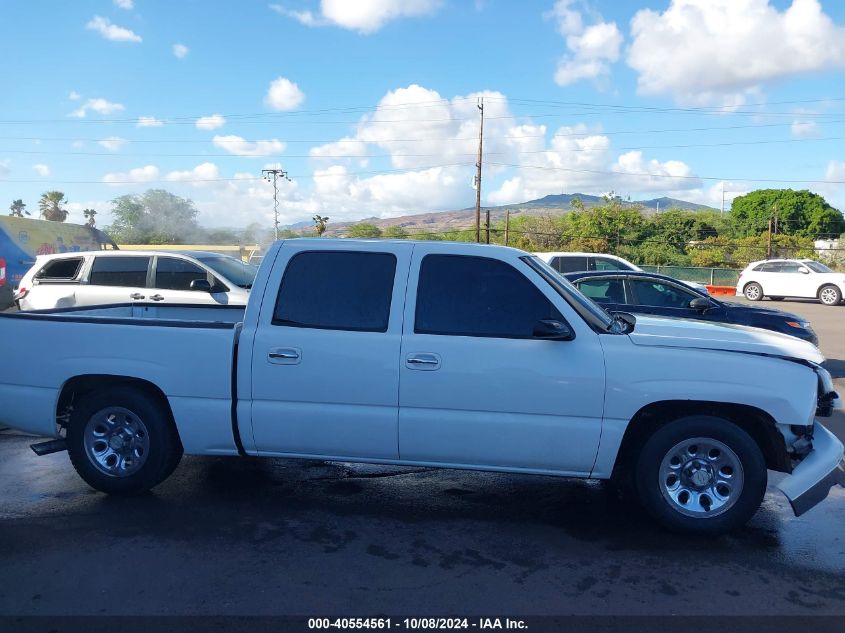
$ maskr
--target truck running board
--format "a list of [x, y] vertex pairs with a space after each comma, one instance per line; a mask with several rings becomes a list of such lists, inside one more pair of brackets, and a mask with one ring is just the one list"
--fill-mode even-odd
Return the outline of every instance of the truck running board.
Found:
[[67, 450], [66, 440], [60, 438], [30, 445], [30, 447], [38, 456], [42, 456]]

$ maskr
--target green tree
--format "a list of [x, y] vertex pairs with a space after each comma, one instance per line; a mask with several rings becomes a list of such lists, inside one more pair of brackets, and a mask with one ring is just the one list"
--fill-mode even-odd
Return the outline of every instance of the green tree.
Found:
[[368, 223], [358, 223], [350, 226], [346, 233], [349, 238], [377, 238], [382, 236], [382, 231], [375, 225]]
[[86, 219], [86, 224], [90, 227], [94, 227], [96, 223], [95, 217], [97, 213], [97, 211], [93, 209], [87, 208], [83, 210], [83, 215]]
[[164, 190], [151, 189], [140, 195], [124, 195], [112, 201], [113, 224], [105, 229], [116, 242], [127, 244], [153, 244], [184, 243], [204, 238], [204, 233], [198, 225], [196, 219], [198, 212], [191, 200], [182, 198]]
[[845, 231], [845, 220], [841, 212], [829, 205], [823, 197], [807, 190], [796, 191], [791, 189], [766, 189], [754, 191], [734, 199], [730, 211], [730, 219], [733, 231], [739, 237], [758, 235], [767, 229], [770, 218], [778, 218], [778, 233], [814, 237], [825, 235], [835, 236]]
[[322, 237], [326, 230], [328, 222], [330, 218], [326, 216], [315, 215], [313, 218], [315, 225], [315, 230], [318, 237]]
[[68, 211], [62, 205], [66, 203], [65, 194], [59, 191], [50, 191], [43, 193], [39, 200], [39, 208], [43, 218], [50, 221], [63, 222], [67, 219]]
[[386, 227], [382, 233], [382, 236], [386, 238], [397, 239], [407, 239], [409, 236], [409, 232], [402, 227], [402, 226], [397, 225]]
[[17, 199], [12, 202], [10, 206], [10, 216], [15, 217], [22, 217], [25, 215], [30, 216], [30, 212], [26, 210], [26, 205], [21, 199]]

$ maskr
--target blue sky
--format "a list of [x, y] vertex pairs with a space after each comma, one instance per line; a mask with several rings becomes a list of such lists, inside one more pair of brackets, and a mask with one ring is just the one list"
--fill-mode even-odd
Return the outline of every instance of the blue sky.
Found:
[[8, 0], [0, 5], [0, 69], [6, 88], [0, 96], [0, 200], [4, 207], [19, 196], [35, 211], [41, 191], [60, 188], [70, 200], [71, 220], [81, 222], [83, 207], [97, 208], [100, 226], [109, 223], [110, 199], [159, 186], [195, 200], [205, 225], [237, 227], [272, 222], [272, 187], [259, 177], [263, 167], [282, 166], [292, 179], [281, 184], [281, 222], [292, 223], [319, 213], [340, 220], [468, 207], [474, 203], [473, 178], [478, 129], [477, 102], [483, 95], [486, 115], [483, 203], [489, 205], [523, 201], [552, 193], [603, 193], [611, 191], [636, 200], [665, 194], [715, 206], [753, 188], [785, 186], [814, 189], [845, 210], [845, 3], [832, 0], [313, 0], [248, 1], [78, 0], [73, 2]]

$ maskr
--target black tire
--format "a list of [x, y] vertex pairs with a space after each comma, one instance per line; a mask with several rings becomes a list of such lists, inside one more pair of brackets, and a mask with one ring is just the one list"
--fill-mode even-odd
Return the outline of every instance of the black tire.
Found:
[[760, 284], [756, 282], [750, 282], [744, 286], [743, 293], [746, 298], [751, 301], [758, 301], [764, 298], [763, 290]]
[[825, 305], [832, 306], [839, 305], [842, 300], [842, 294], [840, 290], [836, 285], [829, 284], [820, 288], [817, 294], [817, 296], [821, 303]]
[[[156, 396], [146, 391], [129, 386], [120, 386], [86, 394], [75, 404], [67, 431], [67, 443], [70, 460], [77, 472], [91, 487], [106, 493], [130, 495], [147, 491], [163, 481], [174, 471], [182, 457], [183, 449], [176, 429], [166, 408]], [[110, 474], [105, 471], [105, 464], [98, 465], [94, 452], [98, 444], [106, 447], [97, 454], [104, 455], [111, 445], [107, 438], [97, 439], [88, 428], [97, 429], [97, 420], [105, 421], [109, 416], [103, 412], [118, 409], [128, 412], [128, 419], [141, 422], [138, 436], [144, 439], [144, 451], [137, 459], [135, 469], [121, 474]], [[93, 447], [86, 447], [86, 436]], [[118, 438], [119, 443], [126, 441]]]
[[781, 296], [769, 296], [768, 298], [773, 301], [783, 301], [785, 297]]
[[[636, 460], [635, 477], [639, 499], [647, 512], [660, 524], [673, 531], [713, 535], [732, 531], [745, 525], [758, 509], [766, 491], [767, 471], [764, 457], [759, 447], [749, 434], [728, 420], [709, 415], [695, 415], [677, 419], [658, 429], [644, 444]], [[732, 473], [736, 486], [727, 488], [730, 493], [723, 509], [711, 509], [703, 504], [681, 508], [680, 502], [671, 502], [664, 490], [664, 474], [661, 469], [675, 449], [687, 442], [695, 444], [699, 439], [728, 447], [733, 458], [738, 459], [740, 470]], [[720, 485], [714, 483], [714, 488], [697, 491], [695, 499], [716, 498], [712, 491]], [[677, 472], [688, 472], [682, 465]], [[695, 484], [689, 483], [691, 489]]]

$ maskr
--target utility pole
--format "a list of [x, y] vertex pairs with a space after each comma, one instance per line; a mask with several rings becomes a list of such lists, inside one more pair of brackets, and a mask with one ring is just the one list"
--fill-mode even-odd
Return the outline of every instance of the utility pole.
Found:
[[510, 209], [506, 210], [505, 227], [505, 246], [509, 246], [509, 221]]
[[772, 231], [773, 219], [771, 216], [769, 219], [768, 226], [767, 249], [767, 259], [771, 259], [772, 255]]
[[477, 169], [475, 180], [476, 193], [475, 228], [475, 235], [476, 243], [480, 243], [480, 214], [481, 192], [482, 170], [483, 140], [484, 110], [483, 96], [477, 105], [480, 112], [480, 126], [478, 152], [476, 165]]
[[269, 182], [272, 179], [274, 190], [274, 240], [278, 240], [279, 236], [279, 223], [278, 200], [278, 179], [281, 178], [290, 181], [287, 172], [279, 168], [275, 168], [271, 169], [262, 169], [262, 177]]
[[486, 244], [490, 245], [490, 210], [487, 208], [486, 213], [485, 223], [486, 239]]
[[724, 182], [722, 182], [721, 185], [721, 214], [724, 214], [725, 208], [725, 197]]

